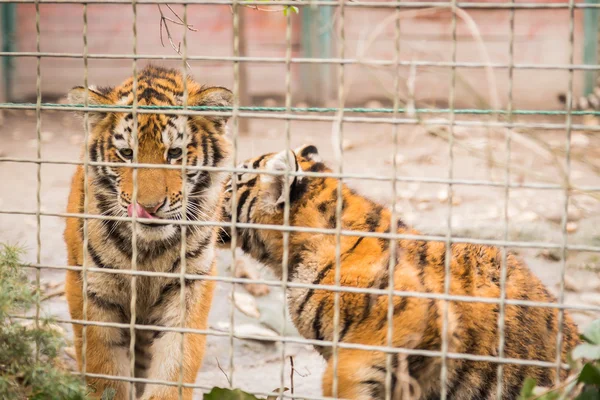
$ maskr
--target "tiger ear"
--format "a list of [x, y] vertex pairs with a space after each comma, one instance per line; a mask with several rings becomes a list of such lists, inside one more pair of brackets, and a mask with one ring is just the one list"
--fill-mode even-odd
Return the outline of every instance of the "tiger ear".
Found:
[[294, 151], [298, 156], [309, 160], [315, 162], [322, 162], [322, 159], [318, 152], [318, 149], [313, 145], [311, 145], [305, 144], [295, 149]]
[[[278, 206], [285, 203], [285, 185], [290, 186], [290, 192], [295, 181], [300, 181], [302, 177], [294, 176], [288, 176], [287, 183], [285, 175], [275, 175], [261, 174], [261, 181], [264, 190], [266, 188], [269, 198]], [[284, 150], [274, 156], [266, 162], [264, 170], [276, 172], [283, 172], [287, 170], [292, 173], [298, 172], [300, 168], [296, 155], [292, 150]]]
[[[194, 106], [221, 107], [231, 107], [233, 103], [233, 93], [228, 89], [221, 87], [208, 87], [210, 88], [205, 88], [194, 94], [191, 94], [188, 100], [188, 106]], [[229, 116], [219, 116], [216, 115], [212, 116], [203, 117], [213, 122], [219, 130], [227, 123]], [[214, 110], [217, 111], [228, 111], [226, 110]]]
[[[81, 85], [70, 90], [67, 96], [69, 104], [85, 106], [86, 98], [86, 91], [87, 93], [87, 103], [89, 106], [106, 105], [111, 105], [115, 103], [112, 100], [103, 94], [97, 91], [93, 87], [89, 87], [87, 90]], [[94, 124], [100, 121], [108, 113], [100, 111], [89, 111], [88, 114], [90, 123]], [[77, 113], [80, 115], [84, 115], [83, 111]]]

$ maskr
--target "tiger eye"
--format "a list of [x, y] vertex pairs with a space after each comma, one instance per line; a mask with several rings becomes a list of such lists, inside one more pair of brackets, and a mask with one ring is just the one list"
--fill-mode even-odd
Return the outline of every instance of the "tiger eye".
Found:
[[126, 159], [131, 160], [133, 157], [133, 150], [129, 148], [123, 148], [118, 150], [121, 156]]
[[171, 159], [178, 159], [182, 154], [182, 149], [180, 148], [172, 148], [168, 150], [168, 158]]

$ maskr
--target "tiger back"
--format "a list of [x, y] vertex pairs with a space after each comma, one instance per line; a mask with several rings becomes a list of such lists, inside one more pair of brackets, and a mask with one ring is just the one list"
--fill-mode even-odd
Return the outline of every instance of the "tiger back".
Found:
[[[389, 273], [391, 260], [393, 289], [416, 294], [412, 296], [394, 296], [391, 345], [414, 350], [441, 351], [445, 301], [422, 295], [443, 295], [446, 248], [445, 242], [404, 239], [395, 241], [395, 251], [391, 251], [390, 240], [369, 236], [373, 233], [420, 235], [401, 221], [391, 230], [391, 211], [342, 185], [341, 231], [347, 232], [339, 237], [339, 283], [342, 287], [387, 290], [382, 294], [340, 292], [338, 337], [340, 342], [376, 346], [388, 346]], [[286, 186], [289, 194], [289, 225], [293, 226], [335, 230], [338, 181], [334, 178], [297, 176], [298, 171], [327, 173], [331, 171], [322, 162], [315, 146], [304, 146], [296, 150], [261, 156], [244, 162], [240, 168], [264, 170], [272, 175], [244, 172], [236, 180], [236, 210], [238, 222], [283, 226]], [[335, 234], [293, 231], [289, 235], [287, 275], [291, 283], [288, 289], [288, 307], [294, 324], [305, 338], [329, 341], [334, 340], [334, 294], [333, 290], [295, 287], [293, 283], [334, 286], [336, 281], [337, 240]], [[506, 304], [504, 322], [505, 342], [503, 358], [556, 362], [559, 313], [557, 309]], [[498, 321], [500, 309], [498, 304], [472, 301], [447, 301], [447, 352], [498, 358]], [[499, 299], [501, 294], [502, 251], [496, 247], [456, 243], [451, 246], [449, 295]], [[386, 356], [385, 352], [341, 347], [338, 351], [338, 396], [351, 399], [384, 399], [386, 391]], [[467, 360], [453, 357], [446, 360], [448, 368], [446, 386], [449, 399], [493, 399], [497, 392], [497, 363], [484, 360]], [[433, 399], [440, 397], [441, 357], [416, 354], [392, 357], [392, 393], [402, 393], [402, 365], [415, 385], [410, 386], [412, 398]], [[281, 278], [284, 249], [283, 235], [280, 230], [238, 227], [236, 231], [238, 245], [255, 259], [267, 265]], [[556, 300], [522, 262], [509, 252], [506, 259], [506, 299], [551, 302]], [[525, 377], [537, 378], [538, 384], [548, 386], [557, 382], [556, 368], [509, 363], [504, 366], [501, 391], [504, 399], [516, 399]], [[565, 312], [561, 358], [565, 363], [567, 354], [578, 341], [577, 329]], [[326, 397], [333, 394], [333, 361], [331, 346], [316, 347], [328, 362], [323, 378], [323, 392]], [[227, 183], [223, 214], [231, 220], [232, 181]], [[228, 243], [231, 231], [223, 231], [219, 242]], [[292, 171], [287, 180], [281, 173], [286, 170]], [[561, 379], [566, 378], [566, 370], [561, 370]], [[345, 231], [359, 231], [356, 236]]]
[[[181, 166], [173, 169], [159, 168], [167, 165], [180, 166], [185, 153], [187, 167], [224, 166], [231, 147], [224, 137], [226, 118], [213, 116], [183, 116], [139, 109], [135, 116], [130, 110], [113, 113], [95, 107], [88, 115], [89, 144], [83, 151], [88, 153], [87, 182], [84, 175], [84, 166], [78, 166], [72, 181], [67, 212], [78, 214], [86, 212], [94, 217], [87, 220], [87, 247], [84, 248], [84, 223], [82, 218], [68, 218], [65, 233], [69, 265], [87, 266], [85, 292], [83, 271], [67, 271], [66, 294], [72, 319], [84, 320], [84, 298], [87, 305], [85, 318], [96, 323], [144, 324], [167, 328], [163, 330], [137, 330], [131, 339], [129, 329], [91, 324], [86, 328], [86, 345], [84, 350], [81, 324], [74, 323], [75, 345], [79, 367], [92, 374], [87, 380], [98, 399], [108, 387], [116, 390], [115, 400], [130, 399], [129, 383], [121, 380], [97, 377], [103, 375], [130, 377], [130, 340], [135, 340], [135, 377], [177, 383], [180, 376], [180, 359], [183, 359], [183, 382], [193, 384], [204, 354], [205, 335], [186, 334], [183, 354], [180, 346], [181, 334], [168, 329], [179, 328], [183, 319], [185, 328], [205, 329], [214, 289], [214, 282], [186, 279], [183, 289], [179, 277], [141, 276], [136, 277], [135, 320], [131, 316], [132, 278], [128, 275], [107, 273], [118, 270], [132, 270], [133, 256], [138, 271], [181, 273], [180, 253], [185, 248], [185, 270], [187, 274], [210, 275], [215, 273], [215, 228], [207, 226], [186, 226], [185, 243], [181, 243], [182, 226], [175, 223], [185, 217], [189, 221], [219, 220], [223, 173], [189, 168], [183, 176]], [[188, 77], [186, 82], [179, 71], [150, 66], [138, 72], [136, 86], [132, 78], [115, 88], [74, 88], [69, 94], [70, 103], [114, 107], [130, 105], [162, 107], [184, 105], [184, 85], [187, 85], [187, 106], [230, 106], [232, 97], [230, 90], [217, 87], [203, 87]], [[136, 384], [137, 399], [180, 399], [177, 386]], [[147, 166], [134, 170], [126, 165], [133, 162], [136, 141], [138, 145], [137, 162]], [[137, 217], [134, 247], [132, 222], [113, 218]], [[184, 388], [183, 399], [192, 399], [192, 389]], [[181, 305], [180, 290], [185, 292], [185, 302]]]

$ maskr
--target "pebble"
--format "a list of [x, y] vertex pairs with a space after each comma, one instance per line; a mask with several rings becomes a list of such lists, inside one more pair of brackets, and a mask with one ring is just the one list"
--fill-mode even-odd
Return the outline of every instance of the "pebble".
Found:
[[384, 108], [383, 104], [381, 101], [373, 99], [374, 100], [370, 100], [365, 103], [365, 108], [374, 109], [379, 109]]
[[[257, 338], [246, 339], [251, 340], [263, 341], [261, 338], [263, 337], [268, 340], [263, 340], [269, 343], [276, 343], [268, 339], [273, 338], [277, 338], [279, 335], [271, 329], [266, 328], [259, 325], [247, 324], [234, 324], [233, 334], [237, 336], [256, 336]], [[227, 332], [231, 332], [231, 323], [223, 321], [220, 321], [213, 325], [213, 328], [217, 330]]]
[[[246, 315], [253, 318], [260, 318], [260, 313], [257, 306], [256, 302], [253, 296], [246, 293], [239, 292], [235, 292], [233, 296], [235, 307], [240, 311]], [[232, 298], [232, 294], [230, 292], [229, 296], [230, 300]]]
[[567, 233], [573, 233], [577, 231], [578, 229], [578, 224], [575, 222], [568, 222], [566, 226], [566, 229]]
[[588, 136], [584, 134], [580, 133], [574, 133], [571, 137], [571, 146], [576, 147], [587, 147], [589, 144], [590, 140]]

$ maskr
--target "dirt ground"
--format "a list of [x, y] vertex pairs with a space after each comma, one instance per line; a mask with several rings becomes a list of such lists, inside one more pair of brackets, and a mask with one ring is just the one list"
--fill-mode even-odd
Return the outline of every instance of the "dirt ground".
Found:
[[[451, 225], [453, 236], [502, 239], [504, 235], [504, 189], [506, 153], [503, 130], [455, 127], [453, 177], [462, 180], [492, 181], [501, 184], [496, 187], [454, 185]], [[240, 340], [231, 341], [228, 336], [209, 336], [205, 361], [196, 383], [206, 387], [228, 386], [226, 374], [235, 386], [250, 391], [267, 392], [279, 386], [283, 377], [284, 385], [290, 387], [289, 356], [293, 356], [295, 365], [294, 390], [297, 395], [319, 395], [323, 361], [311, 347], [287, 344], [283, 352], [280, 344]], [[0, 162], [0, 242], [22, 245], [26, 249], [25, 262], [35, 262], [38, 239], [36, 217], [29, 215], [8, 215], [9, 210], [36, 211], [37, 165]], [[509, 240], [525, 242], [563, 243], [560, 224], [564, 201], [564, 190], [514, 189], [509, 194], [507, 235]], [[560, 183], [562, 174], [559, 166], [564, 160], [565, 131], [523, 131], [513, 134], [509, 164], [511, 181], [518, 183]], [[399, 176], [417, 178], [447, 178], [449, 166], [447, 132], [442, 129], [427, 129], [422, 126], [400, 126], [398, 130], [399, 149], [396, 158]], [[393, 155], [392, 126], [384, 124], [348, 124], [343, 127], [344, 151], [343, 172], [376, 176], [391, 176]], [[396, 206], [403, 220], [430, 234], [446, 234], [448, 223], [448, 186], [443, 184], [402, 182], [397, 185]], [[231, 304], [229, 284], [219, 283], [210, 316], [211, 328], [227, 331], [232, 307], [236, 329], [278, 329], [285, 323], [287, 333], [296, 332], [291, 324], [283, 319], [284, 297], [280, 289], [272, 288], [269, 295], [247, 300], [257, 305], [260, 318], [246, 316]], [[83, 135], [79, 122], [66, 112], [43, 112], [41, 125], [42, 139], [41, 156], [50, 160], [78, 160]], [[600, 254], [570, 251], [567, 258], [565, 303], [600, 306]], [[588, 194], [574, 189], [569, 204], [568, 243], [600, 246], [600, 192]], [[33, 112], [5, 112], [0, 129], [0, 157], [36, 157], [36, 121]], [[585, 185], [600, 185], [600, 135], [574, 131], [571, 179], [574, 187]], [[239, 137], [238, 160], [271, 151], [279, 151], [285, 147], [285, 122], [270, 120], [253, 120], [249, 132]], [[46, 164], [41, 167], [41, 211], [64, 213], [73, 165]], [[66, 252], [62, 237], [64, 222], [62, 218], [42, 216], [40, 234], [40, 263], [54, 265], [66, 265]], [[315, 144], [324, 158], [334, 167], [331, 123], [291, 122], [291, 146], [307, 143]], [[557, 294], [561, 270], [560, 251], [517, 248], [518, 253], [541, 279]], [[347, 183], [361, 193], [388, 205], [392, 204], [392, 184], [388, 181], [348, 179]], [[45, 313], [64, 320], [69, 318], [65, 298], [59, 295], [42, 302]], [[42, 270], [42, 279], [50, 293], [60, 293], [65, 271]], [[219, 275], [231, 276], [231, 255], [228, 250], [219, 253]], [[572, 316], [582, 329], [600, 314], [573, 311]], [[71, 337], [71, 325], [61, 324]], [[263, 276], [269, 276], [265, 268], [257, 267]], [[233, 375], [229, 368], [233, 354]], [[241, 286], [235, 291], [246, 292]]]

